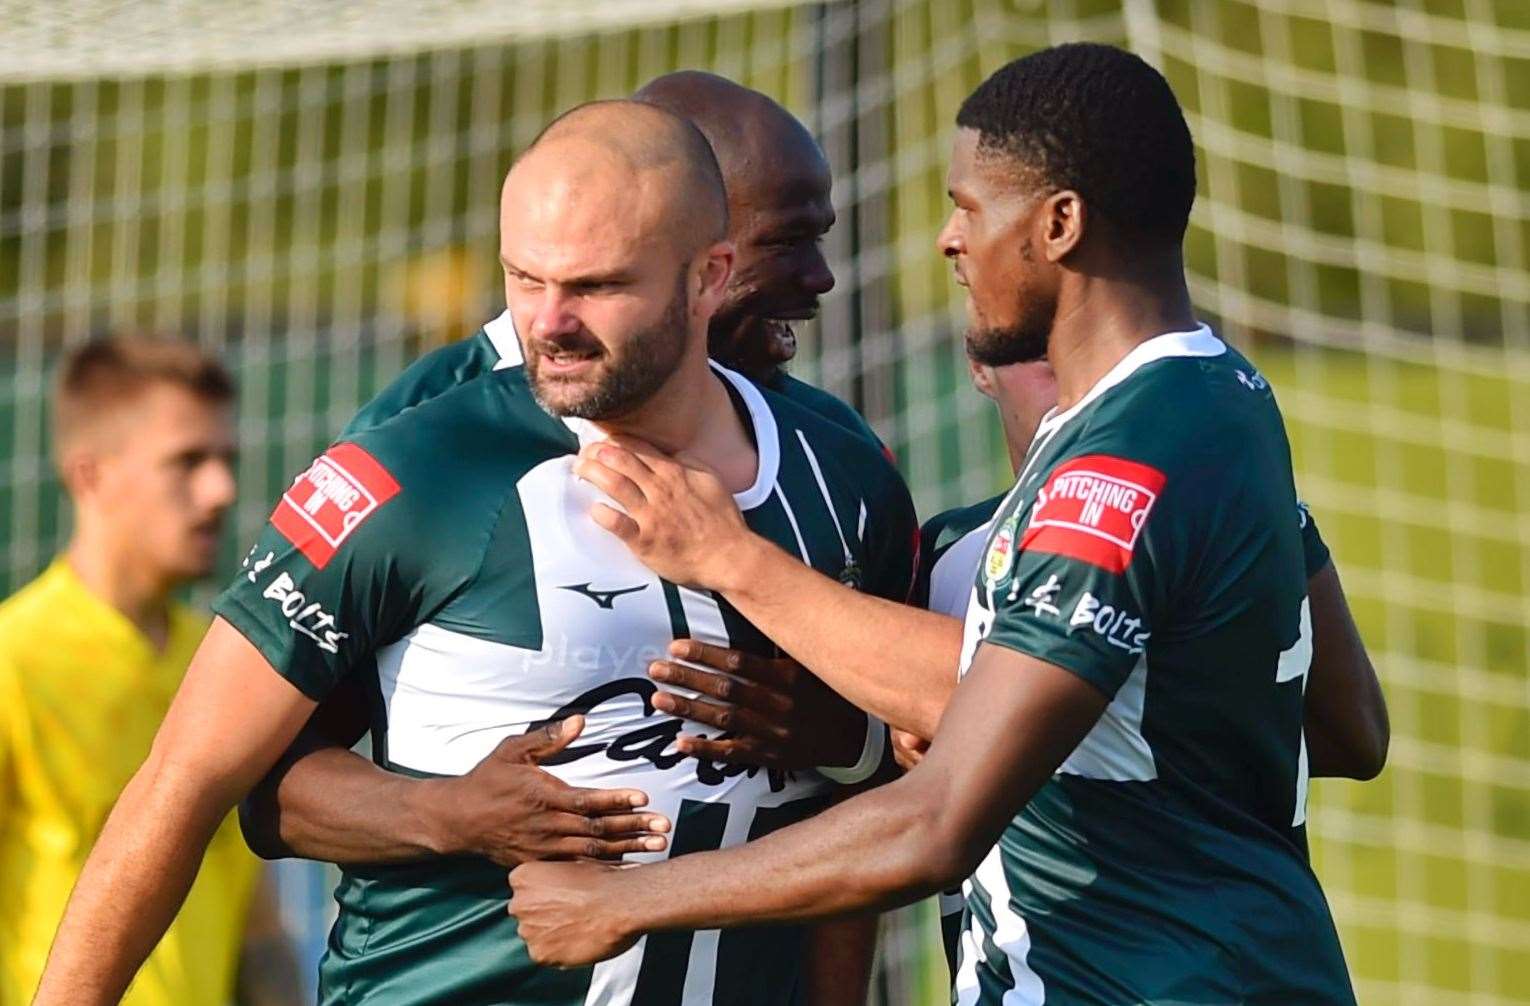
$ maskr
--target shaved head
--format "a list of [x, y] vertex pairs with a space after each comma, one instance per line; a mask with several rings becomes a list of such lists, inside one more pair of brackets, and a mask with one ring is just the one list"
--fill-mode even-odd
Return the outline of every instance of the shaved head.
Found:
[[639, 193], [655, 201], [647, 208], [659, 214], [651, 221], [688, 245], [687, 252], [726, 237], [728, 226], [728, 202], [722, 173], [712, 147], [700, 130], [687, 119], [652, 104], [628, 100], [596, 101], [575, 107], [552, 121], [513, 165], [506, 187], [524, 166], [556, 165], [563, 185], [569, 190], [606, 188], [608, 195], [628, 195]]
[[796, 342], [790, 325], [816, 315], [819, 297], [831, 289], [835, 280], [817, 244], [835, 220], [830, 195], [832, 180], [827, 159], [809, 131], [786, 109], [766, 95], [711, 73], [687, 70], [663, 75], [641, 88], [633, 98], [690, 120], [712, 147], [724, 178], [729, 210], [729, 237], [738, 251], [727, 300], [712, 320], [709, 343], [713, 357], [760, 380], [768, 380], [795, 354]]
[[735, 253], [727, 241], [728, 203], [718, 163], [704, 136], [688, 121], [660, 108], [633, 101], [601, 101], [577, 107], [551, 123], [515, 163], [506, 178], [501, 201], [501, 258], [506, 277], [506, 296], [522, 346], [528, 382], [539, 403], [552, 414], [612, 422], [641, 410], [670, 382], [705, 379], [707, 325], [723, 298]]
[[809, 131], [791, 113], [767, 95], [712, 73], [690, 70], [666, 74], [650, 82], [634, 94], [634, 99], [671, 112], [692, 122], [709, 143], [719, 163], [730, 198], [738, 191], [772, 184], [771, 169], [783, 160], [823, 167], [827, 171], [827, 160]]

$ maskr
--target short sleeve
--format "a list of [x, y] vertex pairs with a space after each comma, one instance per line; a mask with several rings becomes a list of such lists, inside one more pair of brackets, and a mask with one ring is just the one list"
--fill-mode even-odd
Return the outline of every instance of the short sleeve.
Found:
[[1307, 504], [1299, 501], [1297, 506], [1306, 577], [1310, 578], [1327, 566], [1331, 560], [1331, 552], [1323, 539]]
[[1120, 455], [1100, 454], [1072, 458], [1057, 467], [1048, 477], [1024, 526], [1012, 510], [1003, 515], [983, 557], [980, 575], [991, 593], [993, 623], [985, 640], [1065, 668], [1112, 697], [1147, 650], [1159, 568], [1169, 563], [1177, 541], [1173, 515], [1163, 503], [1168, 478], [1161, 469]]
[[433, 591], [420, 542], [430, 536], [416, 519], [422, 509], [384, 464], [357, 443], [339, 443], [315, 460], [279, 498], [268, 522], [231, 585], [216, 600], [212, 609], [252, 642], [276, 671], [310, 697], [319, 700], [358, 666], [369, 664], [377, 648], [398, 638], [421, 621], [431, 604]]

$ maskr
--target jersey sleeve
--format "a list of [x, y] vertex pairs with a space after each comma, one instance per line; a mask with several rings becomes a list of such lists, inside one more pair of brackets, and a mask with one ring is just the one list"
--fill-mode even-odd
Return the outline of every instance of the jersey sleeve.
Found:
[[276, 671], [310, 697], [319, 700], [358, 667], [369, 664], [377, 648], [395, 640], [425, 619], [448, 589], [439, 570], [433, 571], [421, 542], [433, 538], [424, 520], [430, 509], [364, 446], [343, 441], [322, 454], [284, 492], [232, 584], [216, 600], [212, 609], [252, 642]]
[[1171, 567], [1186, 530], [1174, 526], [1185, 519], [1162, 501], [1171, 488], [1164, 470], [1115, 452], [1077, 456], [1054, 468], [1040, 489], [1027, 523], [1022, 527], [1014, 514], [1004, 515], [983, 557], [980, 572], [991, 599], [993, 623], [985, 640], [1064, 668], [1113, 697], [1147, 649], [1161, 572]]
[[1320, 534], [1315, 519], [1306, 503], [1298, 501], [1298, 516], [1306, 575], [1309, 579], [1328, 565], [1331, 560], [1331, 552]]

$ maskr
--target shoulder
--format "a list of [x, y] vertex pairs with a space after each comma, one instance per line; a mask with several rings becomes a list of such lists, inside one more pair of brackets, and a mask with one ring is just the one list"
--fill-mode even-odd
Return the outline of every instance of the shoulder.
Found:
[[415, 479], [441, 479], [456, 481], [480, 472], [495, 479], [507, 472], [571, 450], [577, 441], [567, 427], [543, 411], [535, 402], [520, 365], [483, 374], [479, 379], [458, 383], [434, 396], [343, 439], [357, 445], [394, 473]]
[[493, 372], [502, 362], [502, 355], [485, 327], [470, 337], [441, 347], [421, 357], [408, 367], [373, 399], [361, 408], [344, 429], [341, 436], [349, 436], [384, 422], [405, 411], [437, 397], [462, 384]]
[[811, 412], [848, 431], [881, 447], [883, 443], [864, 418], [852, 406], [826, 391], [783, 372], [763, 387], [767, 390], [796, 403]]
[[866, 500], [868, 507], [881, 501], [881, 494], [895, 489], [907, 496], [907, 489], [902, 477], [879, 441], [857, 432], [792, 398], [763, 387], [760, 392], [775, 419], [783, 452], [802, 451], [821, 469], [826, 477], [837, 477], [853, 484]]
[[1214, 473], [1220, 466], [1238, 466], [1261, 453], [1260, 447], [1284, 446], [1284, 428], [1270, 386], [1249, 361], [1229, 346], [1216, 356], [1173, 356], [1149, 362], [1119, 387], [1106, 394], [1084, 420], [1085, 426], [1072, 453], [1095, 454], [1131, 459], [1165, 473]]
[[357, 540], [387, 550], [431, 552], [448, 539], [461, 541], [477, 537], [494, 525], [525, 474], [545, 460], [577, 450], [574, 434], [535, 405], [520, 366], [497, 371], [455, 387], [372, 426], [344, 437], [313, 462], [284, 495], [272, 521], [287, 521], [296, 534], [307, 536], [310, 530], [300, 525], [333, 522], [334, 527], [319, 529], [336, 543], [364, 522], [369, 526]]
[[0, 656], [11, 654], [34, 638], [45, 633], [68, 608], [55, 571], [51, 567], [0, 603]]

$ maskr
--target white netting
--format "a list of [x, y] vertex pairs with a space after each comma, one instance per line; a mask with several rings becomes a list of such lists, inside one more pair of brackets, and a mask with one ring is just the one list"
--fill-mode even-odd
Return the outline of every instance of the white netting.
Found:
[[[470, 331], [499, 308], [494, 248], [497, 188], [507, 161], [553, 113], [585, 98], [618, 95], [673, 67], [713, 68], [780, 97], [821, 135], [835, 167], [839, 223], [827, 242], [840, 284], [804, 337], [800, 372], [859, 402], [899, 454], [923, 513], [988, 495], [1003, 482], [1005, 461], [987, 403], [966, 387], [957, 293], [932, 244], [946, 210], [943, 174], [955, 108], [988, 71], [1040, 45], [1080, 38], [1127, 43], [1164, 69], [1187, 108], [1200, 153], [1201, 187], [1186, 255], [1199, 308], [1258, 361], [1281, 393], [1303, 487], [1324, 529], [1389, 692], [1394, 726], [1392, 765], [1375, 784], [1319, 783], [1311, 810], [1316, 864], [1331, 896], [1364, 1002], [1530, 1002], [1530, 258], [1530, 3], [1481, 0], [1403, 4], [1367, 2], [877, 0], [838, 4], [460, 2], [21, 3], [0, 1], [0, 463], [0, 588], [33, 576], [58, 543], [62, 512], [45, 462], [42, 375], [60, 348], [98, 330], [147, 327], [191, 334], [230, 353], [242, 381], [241, 540], [264, 516], [272, 491], [418, 350]], [[889, 928], [880, 983], [891, 1002], [938, 1002], [943, 971], [928, 928], [903, 917]]]

